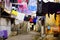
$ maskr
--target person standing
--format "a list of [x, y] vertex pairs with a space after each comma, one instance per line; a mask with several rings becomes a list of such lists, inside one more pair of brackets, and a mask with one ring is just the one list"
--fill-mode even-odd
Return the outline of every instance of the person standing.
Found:
[[30, 22], [28, 20], [27, 31], [28, 33], [30, 30]]

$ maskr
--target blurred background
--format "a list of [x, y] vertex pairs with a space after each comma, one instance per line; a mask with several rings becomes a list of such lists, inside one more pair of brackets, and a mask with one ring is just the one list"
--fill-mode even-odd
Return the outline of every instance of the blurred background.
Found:
[[60, 0], [0, 0], [0, 40], [60, 40]]

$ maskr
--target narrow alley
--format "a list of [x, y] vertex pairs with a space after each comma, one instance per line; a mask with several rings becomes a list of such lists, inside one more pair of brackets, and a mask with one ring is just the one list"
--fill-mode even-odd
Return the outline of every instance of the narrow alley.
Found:
[[11, 37], [10, 37], [6, 40], [33, 40], [34, 36], [40, 33], [34, 32], [30, 32], [27, 34], [22, 34], [17, 36]]
[[27, 34], [23, 34], [16, 36], [9, 37], [9, 38], [5, 40], [60, 40], [60, 37], [55, 37], [52, 35], [46, 35], [43, 39], [40, 35], [40, 33], [32, 31]]
[[0, 0], [0, 40], [60, 40], [60, 0]]

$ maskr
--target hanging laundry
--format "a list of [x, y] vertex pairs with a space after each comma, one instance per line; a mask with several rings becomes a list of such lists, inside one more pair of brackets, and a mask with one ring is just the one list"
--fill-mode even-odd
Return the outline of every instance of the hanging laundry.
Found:
[[10, 0], [4, 0], [5, 2], [5, 8], [10, 11], [11, 11], [12, 3], [11, 5]]
[[29, 0], [28, 7], [29, 10], [32, 11], [37, 11], [37, 0]]
[[29, 4], [32, 3], [37, 3], [37, 0], [29, 0]]
[[29, 0], [26, 0], [26, 2], [29, 2]]
[[29, 1], [29, 0], [25, 0], [27, 3], [28, 5]]
[[21, 12], [22, 14], [23, 7], [22, 3], [21, 5], [18, 5], [18, 12]]
[[13, 0], [10, 0], [10, 2], [14, 3]]
[[12, 7], [18, 8], [18, 5], [12, 4]]
[[18, 11], [18, 16], [15, 18], [21, 21], [24, 21], [24, 18], [25, 14], [23, 13], [19, 13]]
[[17, 3], [17, 0], [10, 0], [11, 3]]
[[22, 1], [23, 0], [18, 0], [18, 3], [21, 3]]
[[27, 4], [26, 2], [23, 2], [19, 4], [18, 9], [21, 13], [27, 13], [28, 9]]
[[1, 3], [1, 0], [0, 1]]
[[16, 10], [12, 10], [11, 13], [16, 16], [18, 15], [18, 12]]
[[36, 6], [31, 6], [31, 4], [28, 8], [30, 9], [28, 10], [35, 11], [37, 10]]

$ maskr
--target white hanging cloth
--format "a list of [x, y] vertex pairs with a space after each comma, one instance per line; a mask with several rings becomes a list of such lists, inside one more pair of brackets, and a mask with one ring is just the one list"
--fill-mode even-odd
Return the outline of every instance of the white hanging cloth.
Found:
[[25, 14], [23, 13], [19, 13], [18, 11], [18, 16], [15, 18], [22, 21], [24, 21]]

